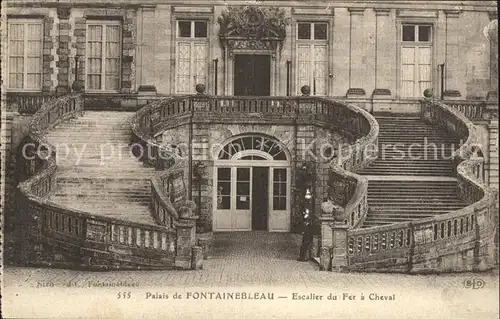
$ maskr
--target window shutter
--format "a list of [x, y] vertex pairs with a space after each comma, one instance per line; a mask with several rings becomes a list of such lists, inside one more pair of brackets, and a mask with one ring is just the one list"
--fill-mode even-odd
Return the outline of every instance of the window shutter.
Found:
[[316, 95], [326, 95], [327, 93], [326, 81], [328, 66], [328, 59], [327, 46], [326, 44], [322, 45], [314, 44], [314, 70], [313, 74], [314, 78], [313, 87], [312, 85], [311, 89], [314, 94], [314, 89]]
[[417, 47], [418, 53], [418, 65], [419, 69], [418, 76], [418, 81], [417, 94], [421, 96], [426, 88], [431, 88], [431, 47]]
[[42, 50], [42, 24], [26, 24], [27, 30], [26, 34], [27, 38], [26, 59], [27, 59], [26, 68], [27, 75], [26, 80], [26, 89], [41, 89], [42, 58], [41, 54]]
[[307, 44], [298, 44], [297, 48], [298, 66], [298, 78], [297, 76], [298, 84], [297, 88], [299, 95], [302, 86], [307, 85], [311, 85], [310, 81], [311, 65], [311, 54], [310, 56], [311, 49], [311, 45]]
[[87, 43], [88, 41], [87, 54], [88, 58], [87, 73], [87, 85], [90, 90], [101, 90], [102, 56], [103, 26], [99, 25], [89, 25], [88, 28]]
[[[207, 64], [208, 48], [207, 43], [194, 43], [194, 64], [195, 74], [194, 85], [201, 83], [207, 85]], [[190, 91], [194, 90], [193, 86]]]
[[177, 56], [176, 73], [177, 77], [176, 82], [176, 89], [177, 93], [190, 93], [191, 64], [191, 43], [187, 42], [177, 42]]
[[106, 25], [106, 52], [105, 56], [106, 58], [105, 64], [106, 68], [105, 73], [105, 90], [118, 90], [120, 85], [120, 30], [119, 26], [115, 25]]
[[401, 97], [414, 97], [415, 77], [415, 47], [402, 47], [401, 52], [401, 64], [402, 62], [401, 69]]

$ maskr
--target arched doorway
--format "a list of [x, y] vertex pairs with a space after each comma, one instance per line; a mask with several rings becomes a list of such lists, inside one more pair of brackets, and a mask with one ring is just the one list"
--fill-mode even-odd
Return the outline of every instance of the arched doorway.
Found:
[[290, 228], [290, 158], [285, 146], [273, 138], [262, 135], [253, 134], [234, 137], [225, 143], [218, 153], [218, 157], [214, 163], [214, 188], [213, 231], [238, 231], [267, 230], [273, 232], [288, 232]]

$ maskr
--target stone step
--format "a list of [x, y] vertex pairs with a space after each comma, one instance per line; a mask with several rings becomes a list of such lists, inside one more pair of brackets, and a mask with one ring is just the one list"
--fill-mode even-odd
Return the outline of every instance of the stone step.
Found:
[[403, 171], [393, 172], [385, 170], [380, 170], [382, 171], [371, 171], [370, 170], [369, 175], [392, 176], [390, 175], [397, 176], [403, 176], [405, 175], [409, 177], [414, 176], [421, 176], [425, 177], [430, 176], [450, 176], [451, 172], [450, 171], [432, 172], [425, 171], [419, 172], [411, 171]]

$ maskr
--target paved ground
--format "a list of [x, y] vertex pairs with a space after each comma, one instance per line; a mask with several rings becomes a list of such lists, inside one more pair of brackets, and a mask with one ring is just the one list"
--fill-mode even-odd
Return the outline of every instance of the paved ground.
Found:
[[[206, 260], [202, 271], [143, 271], [87, 272], [56, 269], [44, 269], [9, 267], [4, 268], [3, 308], [10, 317], [37, 318], [43, 317], [60, 318], [217, 318], [235, 317], [252, 318], [321, 318], [342, 316], [348, 318], [498, 318], [498, 273], [435, 275], [420, 276], [412, 275], [320, 272], [314, 263], [296, 261], [301, 239], [299, 235], [258, 232], [243, 233], [219, 233], [215, 237], [213, 258]], [[229, 296], [201, 295], [200, 292], [228, 292], [248, 294], [245, 300], [234, 300]], [[273, 294], [273, 300], [248, 300], [248, 295], [255, 292], [265, 293], [268, 298]], [[485, 286], [479, 289], [465, 288], [464, 280], [483, 281]], [[376, 300], [378, 296], [393, 296], [395, 300]], [[131, 297], [123, 302], [122, 292], [131, 292]], [[338, 300], [328, 300], [328, 296], [336, 296]], [[173, 300], [175, 294], [183, 298]], [[298, 300], [301, 295], [308, 300]], [[170, 298], [152, 298], [166, 296]]]

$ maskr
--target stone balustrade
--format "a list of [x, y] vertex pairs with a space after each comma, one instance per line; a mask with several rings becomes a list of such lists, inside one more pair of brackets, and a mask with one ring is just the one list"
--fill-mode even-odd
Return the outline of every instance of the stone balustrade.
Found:
[[55, 97], [47, 93], [37, 92], [7, 92], [6, 103], [8, 110], [12, 110], [16, 111], [21, 114], [33, 114], [37, 112], [40, 108], [43, 105]]
[[455, 110], [457, 110], [467, 117], [470, 121], [478, 121], [485, 120], [498, 119], [498, 101], [484, 101], [462, 100], [446, 100], [442, 102]]

